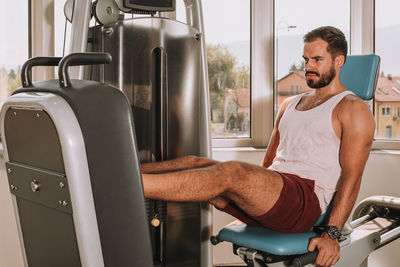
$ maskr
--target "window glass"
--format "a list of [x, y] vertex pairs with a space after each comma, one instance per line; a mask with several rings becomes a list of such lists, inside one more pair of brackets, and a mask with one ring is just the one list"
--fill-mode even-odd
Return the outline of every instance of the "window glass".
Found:
[[375, 1], [375, 53], [381, 57], [380, 73], [378, 81], [377, 88], [375, 95], [375, 107], [376, 133], [375, 135], [377, 139], [391, 139], [400, 140], [400, 127], [399, 112], [395, 112], [400, 109], [400, 70], [398, 62], [400, 62], [400, 53], [398, 48], [400, 47], [400, 39], [397, 37], [400, 32], [400, 20], [398, 16], [398, 10], [400, 10], [400, 1], [396, 0]]
[[21, 68], [23, 64], [28, 58], [28, 1], [24, 0], [15, 0], [11, 1], [2, 1], [0, 11], [0, 24], [4, 26], [2, 29], [2, 33], [0, 36], [0, 106], [8, 96], [17, 88], [21, 86]]
[[382, 114], [380, 115], [385, 116], [391, 116], [391, 108], [389, 107], [382, 107]]
[[[212, 138], [233, 138], [250, 137], [250, 128], [251, 124], [250, 119], [250, 98], [251, 94], [250, 85], [250, 0], [202, 0], [207, 54], [210, 90], [211, 122]], [[177, 1], [177, 19], [185, 22], [185, 17], [183, 1]]]
[[303, 52], [303, 37], [306, 33], [315, 28], [328, 25], [336, 27], [343, 31], [348, 42], [348, 46], [350, 49], [350, 0], [344, 0], [332, 1], [328, 0], [275, 0], [275, 7], [275, 85], [274, 104], [275, 115], [283, 100], [290, 96], [306, 92], [311, 90], [306, 84], [304, 67], [304, 63], [302, 58]]

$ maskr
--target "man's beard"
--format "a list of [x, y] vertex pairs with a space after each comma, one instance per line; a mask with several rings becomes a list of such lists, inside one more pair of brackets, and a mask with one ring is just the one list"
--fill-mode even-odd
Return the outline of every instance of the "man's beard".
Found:
[[321, 77], [318, 80], [314, 81], [311, 79], [307, 79], [306, 77], [307, 83], [307, 84], [310, 88], [317, 89], [324, 87], [330, 84], [333, 79], [335, 78], [336, 74], [336, 72], [333, 66], [332, 66], [330, 70], [326, 73], [321, 75], [320, 73], [311, 71], [306, 71], [305, 75], [307, 76], [308, 72], [309, 73], [315, 74], [317, 77]]

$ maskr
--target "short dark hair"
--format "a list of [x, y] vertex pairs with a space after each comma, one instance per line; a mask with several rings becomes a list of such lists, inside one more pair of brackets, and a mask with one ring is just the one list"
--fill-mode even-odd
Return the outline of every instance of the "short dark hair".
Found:
[[327, 51], [331, 54], [333, 60], [339, 55], [344, 55], [344, 61], [346, 61], [347, 51], [348, 51], [347, 42], [345, 36], [343, 32], [337, 28], [330, 26], [324, 26], [315, 29], [309, 32], [305, 35], [303, 39], [305, 43], [314, 41], [319, 38], [320, 38], [328, 43]]

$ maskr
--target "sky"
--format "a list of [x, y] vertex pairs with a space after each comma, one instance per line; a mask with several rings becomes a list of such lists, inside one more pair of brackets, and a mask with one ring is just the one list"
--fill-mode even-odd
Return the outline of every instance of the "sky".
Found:
[[[345, 31], [349, 31], [349, 20], [350, 0], [277, 0], [275, 5], [276, 21], [278, 36], [303, 34], [313, 28], [323, 25], [334, 25]], [[210, 43], [229, 43], [241, 41], [248, 41], [250, 37], [250, 0], [203, 0], [203, 12], [205, 21], [206, 41]], [[0, 25], [7, 25], [0, 36], [0, 66], [14, 66], [21, 65], [27, 58], [27, 15], [27, 0], [0, 0]], [[400, 6], [400, 0], [376, 0], [376, 28], [400, 24], [398, 13]], [[62, 11], [65, 0], [55, 0], [55, 19], [57, 30], [55, 35], [57, 55], [62, 53], [63, 32], [65, 19]], [[184, 18], [183, 1], [177, 0], [177, 18]], [[288, 25], [296, 27], [290, 31], [286, 30]], [[314, 10], [322, 10], [317, 12]]]

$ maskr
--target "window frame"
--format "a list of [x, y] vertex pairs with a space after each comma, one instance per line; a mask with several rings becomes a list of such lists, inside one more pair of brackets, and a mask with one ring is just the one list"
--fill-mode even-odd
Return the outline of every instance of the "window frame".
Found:
[[274, 62], [273, 58], [274, 48], [274, 0], [249, 0], [251, 5], [250, 12], [251, 23], [250, 24], [250, 48], [251, 84], [250, 88], [251, 92], [250, 103], [250, 137], [246, 138], [229, 138], [225, 139], [217, 138], [212, 138], [212, 148], [241, 147], [266, 147], [273, 129], [273, 123], [268, 123], [274, 120], [273, 108], [274, 104], [273, 90], [268, 89], [274, 87]]
[[[351, 26], [354, 33], [352, 41], [356, 46], [351, 48], [351, 54], [368, 54], [375, 53], [375, 0], [352, 0], [352, 15], [354, 12], [354, 20]], [[380, 139], [374, 136], [374, 140], [372, 146], [372, 150], [400, 150], [400, 140], [396, 140]], [[375, 99], [370, 101], [372, 105], [372, 110], [374, 114], [379, 111], [374, 110], [375, 106]]]
[[[30, 12], [29, 17], [29, 45], [28, 43], [30, 57], [43, 56], [54, 56], [55, 51], [54, 46], [54, 0], [44, 0], [38, 1], [28, 0]], [[40, 67], [32, 69], [32, 81], [36, 81], [54, 79], [55, 77], [55, 67]]]

